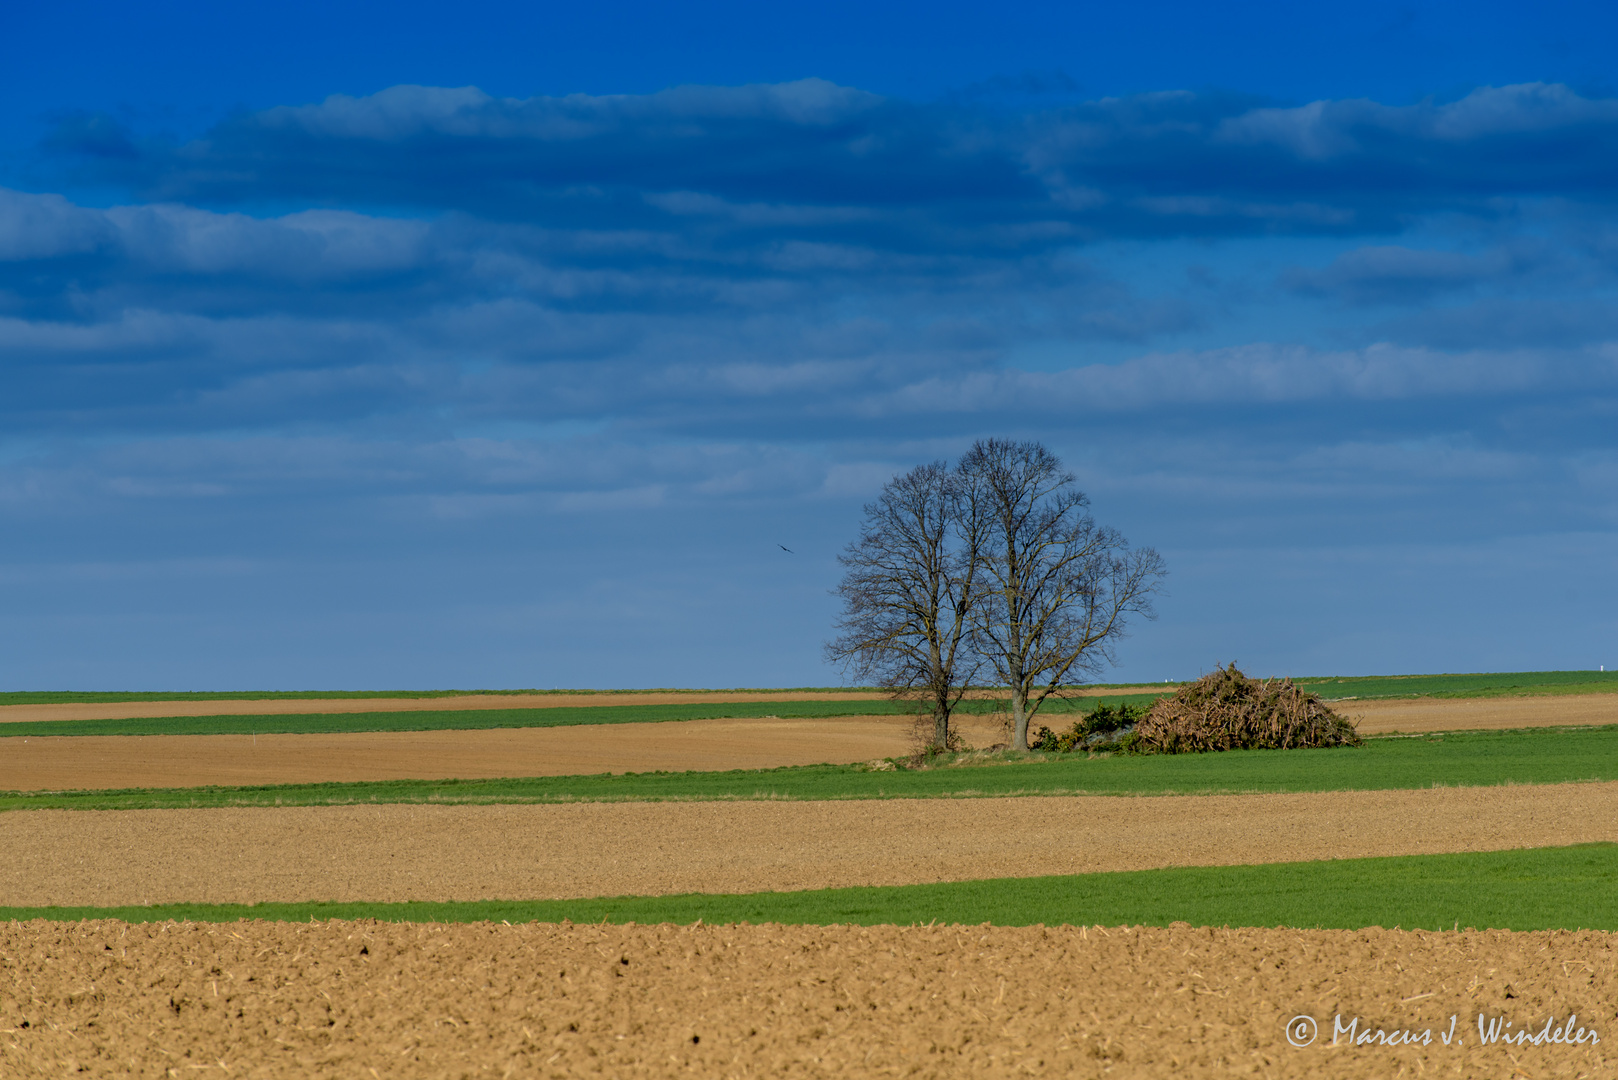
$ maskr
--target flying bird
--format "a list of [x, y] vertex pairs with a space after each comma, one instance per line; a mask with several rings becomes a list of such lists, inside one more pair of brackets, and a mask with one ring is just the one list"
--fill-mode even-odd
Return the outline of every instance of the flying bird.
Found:
[[796, 553], [791, 550], [793, 549], [788, 548], [783, 545], [778, 544], [777, 546], [782, 550], [788, 553]]

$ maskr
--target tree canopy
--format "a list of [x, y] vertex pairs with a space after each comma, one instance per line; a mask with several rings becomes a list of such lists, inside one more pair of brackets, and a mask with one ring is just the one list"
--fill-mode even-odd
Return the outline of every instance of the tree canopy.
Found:
[[988, 673], [1009, 692], [1013, 748], [1027, 750], [1029, 722], [1049, 696], [1080, 675], [1093, 675], [1115, 659], [1114, 649], [1132, 616], [1153, 617], [1152, 600], [1166, 572], [1161, 557], [1151, 547], [1131, 548], [1118, 531], [1098, 524], [1089, 512], [1089, 500], [1053, 453], [1038, 443], [990, 439], [977, 441], [953, 467], [938, 461], [894, 478], [865, 510], [861, 533], [840, 558], [846, 572], [837, 592], [844, 602], [836, 638], [827, 645], [827, 656], [853, 673], [923, 705], [933, 716], [933, 745], [949, 745], [951, 715], [971, 682]]

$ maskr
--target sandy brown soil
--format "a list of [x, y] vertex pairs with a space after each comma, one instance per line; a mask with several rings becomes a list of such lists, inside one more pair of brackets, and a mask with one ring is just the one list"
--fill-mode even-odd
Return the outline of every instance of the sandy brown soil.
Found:
[[[284, 735], [14, 737], [0, 741], [0, 791], [236, 785], [402, 779], [472, 778], [754, 768], [860, 761], [909, 754], [914, 748], [910, 718], [886, 716], [821, 719], [721, 719], [646, 724], [586, 725], [553, 728]], [[973, 719], [961, 726], [973, 745], [986, 745], [1002, 737], [997, 723]]]
[[[869, 700], [882, 696], [874, 691], [693, 691], [474, 695], [434, 698], [300, 699], [248, 699], [26, 704], [0, 706], [0, 723], [53, 720], [110, 719], [149, 717], [236, 715], [267, 715], [583, 707], [740, 702]], [[1081, 697], [1153, 692], [1163, 687], [1149, 686], [1081, 690], [1072, 695]]]
[[28, 704], [0, 706], [0, 722], [190, 716], [241, 715], [288, 715], [318, 713], [366, 713], [370, 712], [487, 710], [741, 702], [870, 700], [880, 695], [870, 692], [673, 691], [640, 693], [475, 695], [429, 698], [240, 699]]
[[[338, 699], [211, 701], [162, 701], [119, 703], [76, 703], [0, 706], [0, 722], [226, 715], [270, 715], [615, 706], [728, 702], [831, 700], [870, 700], [872, 692], [691, 692], [639, 694], [491, 695], [426, 699]], [[1618, 693], [1475, 699], [1346, 700], [1333, 703], [1334, 709], [1358, 722], [1362, 734], [1610, 724], [1618, 723]], [[1154, 691], [1160, 687], [1144, 686], [1100, 691], [1082, 691], [1081, 696]]]
[[[650, 724], [524, 729], [312, 735], [83, 737], [11, 738], [0, 743], [0, 790], [46, 790], [563, 775], [605, 772], [735, 769], [859, 761], [905, 754], [912, 750], [911, 720], [889, 716], [818, 719], [737, 718]], [[1365, 734], [1618, 723], [1618, 694], [1528, 698], [1347, 703], [1345, 710]], [[1005, 737], [996, 720], [963, 716], [959, 725], [969, 744], [984, 747]]]
[[1618, 839], [1618, 782], [1548, 786], [1228, 796], [1006, 798], [812, 802], [720, 802], [465, 806], [403, 805], [115, 811], [23, 811], [0, 814], [0, 906], [113, 905], [183, 902], [474, 900], [784, 890], [1045, 875], [1189, 865], [1218, 865], [1534, 847]]
[[[531, 1077], [1222, 1077], [1612, 1077], [1618, 1074], [1618, 940], [1604, 933], [1323, 931], [1096, 928], [464, 925], [316, 924], [136, 925], [92, 922], [0, 924], [0, 1073], [6, 1076]], [[1479, 1045], [1478, 1014], [1539, 1034], [1551, 1019], [1584, 1045]], [[1330, 1044], [1335, 1019], [1360, 1031], [1431, 1033], [1417, 1045]], [[1299, 1015], [1318, 1022], [1317, 1040], [1299, 1049], [1284, 1034]]]
[[1537, 727], [1618, 724], [1618, 694], [1592, 694], [1470, 699], [1351, 700], [1331, 703], [1334, 710], [1356, 721], [1361, 734], [1410, 733], [1452, 730], [1494, 730]]

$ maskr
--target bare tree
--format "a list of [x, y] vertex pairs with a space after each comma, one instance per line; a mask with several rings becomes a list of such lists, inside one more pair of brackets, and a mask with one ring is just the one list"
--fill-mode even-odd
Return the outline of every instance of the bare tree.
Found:
[[1114, 660], [1113, 645], [1124, 634], [1127, 615], [1152, 616], [1151, 600], [1165, 572], [1160, 556], [1150, 548], [1130, 549], [1120, 533], [1097, 524], [1088, 512], [1089, 501], [1059, 460], [1038, 442], [978, 441], [960, 461], [961, 502], [987, 521], [989, 532], [981, 565], [985, 581], [973, 610], [975, 645], [1010, 691], [1014, 750], [1027, 750], [1029, 722], [1047, 698], [1079, 672], [1092, 673]]
[[874, 503], [866, 505], [860, 536], [839, 559], [847, 570], [837, 591], [845, 606], [836, 626], [842, 633], [825, 647], [827, 658], [860, 678], [884, 687], [897, 698], [914, 701], [933, 719], [932, 744], [938, 748], [949, 746], [951, 717], [980, 663], [970, 648], [970, 617], [982, 579], [980, 561], [985, 525], [976, 504], [963, 500], [959, 474], [938, 461], [892, 479]]

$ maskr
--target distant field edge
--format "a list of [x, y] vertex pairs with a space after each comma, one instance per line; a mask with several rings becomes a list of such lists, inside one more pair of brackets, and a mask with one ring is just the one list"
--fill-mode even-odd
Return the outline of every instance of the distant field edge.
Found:
[[[289, 713], [8, 721], [0, 724], [0, 738], [175, 735], [325, 734], [538, 728], [723, 719], [832, 719], [859, 716], [904, 715], [905, 707], [889, 698], [832, 700], [775, 700], [770, 701], [568, 706], [539, 708], [308, 713]], [[1142, 694], [1068, 698], [1047, 705], [1041, 716], [1075, 716], [1102, 703], [1148, 705], [1159, 695]], [[963, 715], [993, 713], [998, 703], [975, 700], [956, 710]]]
[[[467, 696], [665, 694], [870, 692], [877, 697], [883, 692], [875, 687], [836, 686], [828, 687], [635, 688], [631, 689], [547, 688], [410, 690], [157, 691], [0, 691], [0, 706], [29, 704], [104, 703], [151, 701], [335, 700], [388, 698], [425, 699]], [[1618, 671], [1590, 670], [1373, 675], [1369, 676], [1292, 676], [1294, 683], [1332, 699], [1423, 697], [1481, 697], [1602, 692], [1618, 692]], [[1147, 687], [1162, 687], [1162, 692], [1173, 692], [1185, 680], [1083, 684], [1086, 690], [1132, 690], [1144, 692]]]
[[185, 809], [410, 803], [461, 804], [671, 801], [790, 800], [1076, 796], [1194, 795], [1379, 790], [1618, 781], [1618, 725], [1578, 728], [1544, 728], [1372, 738], [1361, 748], [1228, 751], [1210, 754], [1123, 756], [1093, 759], [1069, 755], [970, 766], [880, 771], [865, 765], [809, 765], [750, 770], [631, 773], [479, 779], [413, 779], [271, 785], [0, 792], [0, 811]]
[[0, 738], [67, 736], [224, 735], [237, 734], [320, 734], [454, 730], [480, 730], [671, 722], [702, 719], [757, 718], [835, 718], [854, 715], [891, 715], [900, 711], [894, 702], [883, 699], [844, 701], [788, 701], [571, 707], [340, 713], [230, 714], [196, 716], [17, 721], [0, 724]]
[[1460, 929], [1618, 931], [1618, 843], [1489, 852], [1155, 870], [791, 892], [618, 897], [576, 900], [489, 900], [477, 902], [185, 904], [121, 907], [0, 907], [1, 921], [117, 919], [126, 922], [192, 921], [197, 922], [347, 920], [410, 922], [736, 923], [906, 925], [933, 923], [979, 925], [1166, 926], [1174, 922], [1211, 926], [1354, 930], [1372, 927], [1433, 931]]
[[551, 688], [407, 690], [360, 690], [202, 691], [22, 691], [0, 692], [0, 705], [90, 703], [111, 703], [157, 701], [424, 699], [477, 696], [547, 696], [667, 694], [758, 693], [843, 693], [868, 691], [876, 696], [884, 692], [876, 687], [840, 686], [836, 687], [728, 688], [669, 688], [653, 687], [628, 689]]

